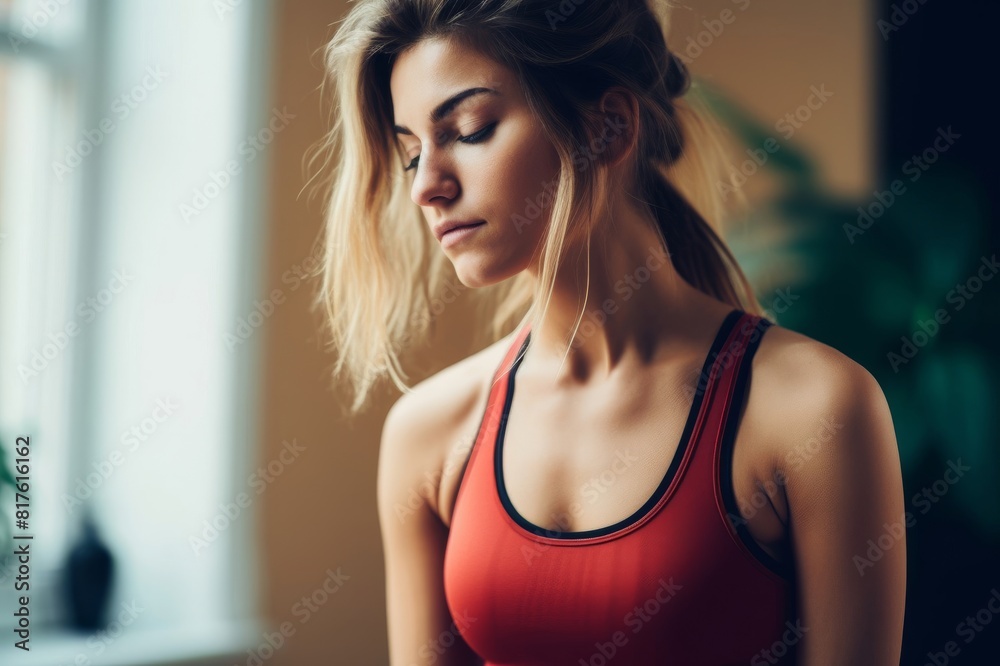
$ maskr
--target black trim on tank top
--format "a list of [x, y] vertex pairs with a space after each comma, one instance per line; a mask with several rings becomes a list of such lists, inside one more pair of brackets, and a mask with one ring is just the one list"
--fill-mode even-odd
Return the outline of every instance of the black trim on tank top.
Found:
[[[473, 454], [479, 446], [482, 435], [483, 428], [491, 403], [494, 385], [502, 373], [503, 367], [506, 361], [506, 355], [491, 377], [491, 383], [487, 393], [486, 407], [481, 412], [480, 422], [475, 430], [475, 436], [470, 446], [463, 463], [462, 470], [459, 474], [458, 486], [455, 490], [455, 501], [452, 507], [452, 512], [447, 527], [450, 528], [450, 524], [457, 510], [458, 502], [461, 496], [462, 490], [465, 484], [465, 478], [469, 472], [468, 468]], [[523, 344], [520, 349], [523, 351], [527, 344]], [[520, 358], [515, 361], [519, 363]]]
[[[760, 318], [748, 341], [738, 370], [729, 411], [722, 435], [720, 458], [720, 483], [722, 497], [727, 516], [727, 522], [733, 523], [732, 517], [742, 517], [739, 511], [732, 480], [732, 469], [736, 430], [745, 400], [751, 372], [752, 359], [767, 329], [772, 325], [770, 321]], [[792, 580], [794, 575], [792, 567], [775, 559], [758, 544], [742, 521], [738, 521], [733, 527], [742, 542], [758, 561], [774, 573], [788, 580]]]
[[494, 474], [496, 486], [501, 503], [508, 515], [525, 530], [542, 537], [570, 540], [605, 536], [622, 530], [644, 518], [661, 499], [672, 483], [690, 442], [693, 429], [701, 409], [706, 388], [716, 359], [735, 325], [746, 312], [737, 309], [730, 312], [722, 322], [704, 362], [696, 384], [695, 393], [677, 449], [669, 466], [657, 488], [645, 503], [629, 516], [609, 526], [581, 531], [561, 531], [544, 528], [529, 521], [518, 513], [510, 501], [503, 479], [502, 455], [506, 426], [513, 396], [516, 372], [530, 340], [530, 330], [519, 350], [516, 360], [510, 371], [502, 414], [494, 447]]
[[465, 478], [469, 471], [469, 466], [473, 454], [479, 443], [486, 415], [489, 409], [489, 398], [487, 395], [487, 407], [482, 411], [481, 418], [476, 430], [476, 435], [470, 446], [458, 478], [458, 485], [455, 490], [455, 499], [452, 505], [448, 525], [445, 526], [450, 529], [455, 515], [465, 482]]

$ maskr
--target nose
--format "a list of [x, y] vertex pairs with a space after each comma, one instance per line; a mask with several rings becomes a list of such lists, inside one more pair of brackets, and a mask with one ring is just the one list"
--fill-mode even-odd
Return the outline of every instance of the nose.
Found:
[[424, 207], [445, 205], [453, 200], [459, 194], [459, 186], [453, 170], [444, 155], [439, 154], [433, 147], [422, 151], [411, 188], [411, 198], [418, 205]]

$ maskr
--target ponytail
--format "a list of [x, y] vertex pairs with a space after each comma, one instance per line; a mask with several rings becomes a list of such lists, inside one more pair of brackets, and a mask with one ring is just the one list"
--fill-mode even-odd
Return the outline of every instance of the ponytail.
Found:
[[[664, 160], [653, 154], [637, 170], [640, 196], [647, 204], [657, 223], [657, 229], [679, 275], [692, 286], [732, 306], [753, 314], [762, 315], [763, 311], [748, 280], [721, 235], [721, 224], [725, 211], [718, 184], [723, 171], [725, 153], [720, 139], [722, 131], [703, 109], [697, 108], [685, 99], [672, 99], [668, 111], [671, 128]], [[671, 68], [667, 83], [679, 97], [689, 91], [690, 81], [686, 69], [674, 54], [669, 58], [678, 69]]]

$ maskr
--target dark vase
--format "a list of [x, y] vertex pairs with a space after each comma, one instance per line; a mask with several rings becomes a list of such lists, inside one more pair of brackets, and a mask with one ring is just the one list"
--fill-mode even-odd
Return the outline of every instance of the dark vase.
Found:
[[107, 607], [114, 569], [114, 560], [111, 552], [101, 539], [92, 516], [88, 512], [83, 516], [80, 537], [70, 550], [67, 559], [65, 569], [65, 589], [68, 612], [68, 622], [70, 627], [77, 630], [90, 632], [104, 627]]

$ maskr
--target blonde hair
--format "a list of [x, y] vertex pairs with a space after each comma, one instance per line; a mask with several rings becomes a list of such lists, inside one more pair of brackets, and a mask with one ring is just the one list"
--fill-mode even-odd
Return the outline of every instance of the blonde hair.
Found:
[[576, 170], [577, 146], [587, 146], [600, 121], [593, 105], [609, 87], [620, 86], [637, 97], [640, 114], [635, 168], [636, 198], [646, 203], [679, 275], [694, 287], [743, 311], [762, 314], [749, 282], [714, 226], [721, 220], [722, 204], [715, 185], [721, 157], [718, 130], [706, 115], [680, 98], [690, 85], [687, 69], [666, 46], [667, 9], [642, 0], [607, 0], [557, 4], [549, 0], [363, 0], [353, 5], [325, 50], [326, 80], [334, 95], [333, 123], [310, 162], [321, 159], [331, 175], [319, 184], [326, 191], [323, 259], [316, 306], [323, 308], [329, 347], [340, 354], [332, 372], [335, 379], [345, 374], [355, 394], [349, 413], [359, 412], [376, 382], [387, 377], [403, 392], [410, 390], [399, 360], [406, 347], [427, 341], [435, 298], [455, 274], [452, 265], [436, 247], [418, 206], [410, 200], [400, 149], [394, 137], [389, 77], [397, 55], [420, 41], [432, 38], [456, 38], [513, 71], [535, 116], [559, 154], [562, 166], [551, 199], [550, 224], [542, 248], [541, 272], [536, 287], [525, 272], [476, 292], [491, 313], [491, 336], [499, 339], [515, 323], [539, 322], [549, 304], [558, 262], [576, 221], [601, 208], [609, 190], [606, 164]]

